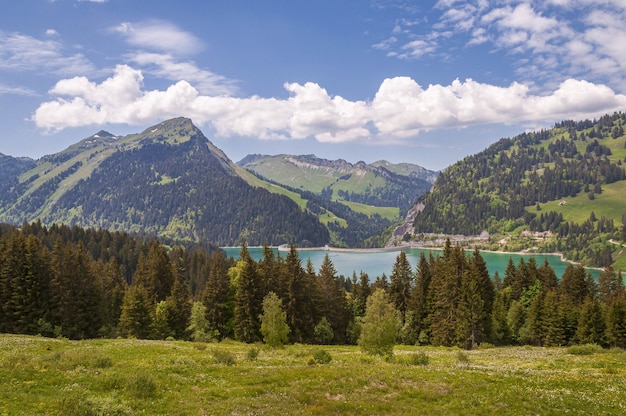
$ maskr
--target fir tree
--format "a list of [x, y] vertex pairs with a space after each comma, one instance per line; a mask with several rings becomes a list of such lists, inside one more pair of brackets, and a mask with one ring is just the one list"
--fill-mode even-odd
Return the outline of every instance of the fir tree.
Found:
[[242, 342], [252, 343], [260, 340], [260, 326], [259, 317], [261, 313], [262, 305], [262, 299], [259, 299], [261, 292], [257, 270], [257, 265], [250, 255], [245, 242], [241, 246], [240, 257], [243, 266], [237, 282], [237, 288], [235, 296], [234, 331], [235, 337]]
[[583, 303], [579, 318], [578, 327], [576, 332], [576, 336], [579, 344], [590, 344], [605, 345], [605, 331], [606, 327], [605, 318], [599, 303], [596, 298], [587, 297]]
[[135, 285], [128, 287], [124, 296], [119, 325], [119, 330], [122, 335], [129, 338], [145, 339], [149, 337], [152, 323], [151, 308], [151, 303], [148, 296], [147, 290], [141, 285]]
[[290, 341], [299, 343], [308, 342], [312, 342], [314, 338], [315, 314], [315, 306], [311, 300], [314, 296], [310, 297], [314, 288], [309, 285], [295, 246], [296, 245], [292, 245], [285, 259], [284, 266], [287, 299], [286, 310], [287, 322], [291, 330]]
[[330, 323], [335, 333], [334, 342], [341, 343], [345, 341], [345, 337], [349, 321], [349, 312], [345, 292], [339, 283], [334, 266], [327, 253], [324, 258], [318, 274], [318, 279], [317, 279], [320, 296], [322, 300], [322, 308], [319, 312], [320, 316], [325, 316]]
[[406, 312], [411, 295], [411, 291], [413, 286], [413, 275], [410, 264], [404, 251], [401, 251], [399, 255], [396, 258], [390, 277], [390, 282], [388, 294], [394, 304], [395, 308], [400, 312], [403, 320]]
[[221, 252], [216, 251], [211, 256], [209, 276], [204, 290], [202, 294], [202, 301], [206, 308], [206, 317], [211, 327], [216, 330], [221, 338], [232, 336], [232, 325], [234, 302], [234, 287], [231, 291], [231, 282], [228, 274], [228, 270], [226, 260]]

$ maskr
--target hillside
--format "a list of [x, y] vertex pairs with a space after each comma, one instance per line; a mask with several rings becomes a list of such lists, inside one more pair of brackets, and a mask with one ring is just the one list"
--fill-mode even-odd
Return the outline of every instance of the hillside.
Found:
[[[388, 207], [399, 208], [402, 215], [414, 204], [418, 197], [428, 191], [437, 177], [437, 173], [409, 163], [393, 164], [386, 161], [379, 161], [372, 164], [361, 162], [353, 164], [340, 159], [332, 161], [311, 155], [279, 155], [275, 156], [259, 155], [249, 155], [237, 164], [266, 179], [293, 188], [311, 192], [326, 199], [344, 203], [357, 203], [381, 208]], [[373, 212], [384, 212], [373, 208]]]
[[603, 267], [616, 261], [616, 266], [626, 270], [626, 261], [621, 251], [626, 239], [626, 175], [623, 164], [626, 160], [625, 113], [616, 113], [591, 121], [564, 121], [547, 130], [521, 134], [513, 138], [501, 139], [480, 153], [467, 157], [446, 169], [437, 178], [432, 191], [419, 199], [424, 209], [415, 217], [411, 239], [429, 238], [425, 233], [477, 235], [486, 231], [492, 236], [487, 247], [492, 249], [561, 252], [570, 260]]
[[121, 137], [102, 131], [81, 141], [59, 153], [43, 157], [35, 162], [2, 158], [0, 164], [0, 221], [15, 224], [40, 219], [44, 224], [59, 223], [142, 233], [181, 240], [208, 241], [223, 245], [238, 245], [243, 238], [250, 244], [261, 244], [265, 241], [271, 244], [296, 243], [303, 245], [323, 245], [329, 241], [328, 230], [312, 215], [304, 211], [289, 198], [252, 186], [238, 175], [238, 168], [197, 129], [189, 119], [179, 118], [163, 122], [140, 133]]

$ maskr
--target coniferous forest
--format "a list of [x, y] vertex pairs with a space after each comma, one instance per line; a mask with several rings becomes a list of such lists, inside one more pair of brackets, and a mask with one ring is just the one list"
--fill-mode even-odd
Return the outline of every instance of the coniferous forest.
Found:
[[24, 223], [21, 228], [5, 225], [0, 228], [0, 332], [61, 336], [72, 339], [119, 336], [136, 338], [209, 340], [234, 339], [245, 342], [261, 341], [261, 316], [265, 296], [272, 292], [280, 299], [289, 328], [288, 341], [295, 343], [357, 343], [368, 297], [380, 288], [385, 290], [398, 314], [397, 342], [408, 344], [454, 346], [470, 349], [482, 343], [500, 345], [525, 344], [547, 346], [594, 343], [605, 346], [626, 347], [626, 293], [621, 275], [608, 266], [595, 282], [582, 266], [571, 265], [558, 277], [547, 263], [537, 265], [532, 258], [515, 264], [511, 260], [503, 277], [490, 275], [478, 249], [469, 254], [448, 242], [441, 256], [421, 256], [417, 265], [410, 265], [404, 252], [400, 252], [388, 278], [383, 275], [371, 279], [365, 272], [348, 278], [338, 275], [328, 255], [319, 270], [315, 270], [310, 261], [303, 265], [294, 245], [284, 258], [266, 246], [259, 262], [252, 259], [244, 242], [241, 247], [239, 259], [226, 258], [222, 251], [213, 247], [179, 247], [108, 231]]

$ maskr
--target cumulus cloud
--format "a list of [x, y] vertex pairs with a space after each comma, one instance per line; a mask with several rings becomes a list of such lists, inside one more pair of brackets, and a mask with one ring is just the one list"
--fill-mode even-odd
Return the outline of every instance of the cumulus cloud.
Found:
[[339, 142], [363, 140], [390, 141], [405, 140], [427, 130], [491, 123], [550, 122], [563, 119], [592, 117], [626, 107], [626, 96], [616, 93], [607, 86], [574, 79], [567, 80], [548, 95], [532, 95], [527, 85], [516, 83], [504, 87], [481, 83], [468, 79], [464, 81], [456, 80], [448, 85], [430, 85], [425, 88], [409, 77], [395, 77], [384, 80], [371, 101], [352, 101], [339, 96], [333, 96], [316, 83], [288, 83], [283, 86], [290, 94], [288, 98], [282, 99], [253, 96], [241, 98], [229, 96], [203, 95], [187, 81], [180, 81], [163, 90], [146, 90], [143, 86], [143, 73], [126, 65], [119, 65], [112, 76], [99, 83], [91, 81], [85, 77], [76, 77], [59, 81], [50, 92], [55, 98], [40, 105], [32, 117], [37, 126], [48, 131], [56, 131], [71, 127], [112, 123], [140, 125], [178, 116], [190, 116], [197, 124], [211, 126], [216, 135], [223, 137], [244, 136], [265, 139], [300, 139], [312, 137], [324, 142]]

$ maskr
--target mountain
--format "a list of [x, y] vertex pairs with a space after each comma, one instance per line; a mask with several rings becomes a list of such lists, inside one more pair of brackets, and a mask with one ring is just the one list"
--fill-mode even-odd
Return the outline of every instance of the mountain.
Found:
[[299, 189], [311, 192], [329, 200], [348, 203], [358, 203], [378, 207], [397, 207], [403, 214], [414, 204], [418, 197], [429, 190], [437, 176], [437, 172], [430, 171], [422, 167], [406, 163], [396, 165], [383, 160], [370, 164], [361, 161], [355, 164], [340, 160], [330, 160], [319, 158], [314, 155], [303, 155], [299, 156], [287, 155], [269, 156], [268, 155], [249, 155], [237, 163], [239, 165], [266, 179], [294, 189]]
[[626, 115], [622, 112], [604, 116], [597, 120], [559, 122], [552, 128], [500, 140], [481, 152], [467, 157], [444, 170], [435, 181], [432, 191], [420, 198], [416, 212], [404, 238], [415, 240], [433, 238], [427, 233], [458, 234], [468, 236], [488, 232], [490, 236], [486, 248], [514, 251], [561, 252], [570, 260], [590, 265], [604, 267], [615, 262], [615, 266], [626, 270], [626, 257], [622, 253], [626, 237], [626, 173], [623, 164], [626, 160]]
[[188, 118], [176, 118], [151, 127], [140, 133], [122, 137], [101, 131], [56, 154], [45, 156], [36, 161], [19, 160], [3, 156], [0, 161], [0, 221], [15, 224], [39, 219], [45, 224], [56, 223], [134, 232], [180, 240], [207, 241], [222, 245], [238, 245], [244, 238], [250, 245], [293, 243], [316, 246], [328, 243], [329, 233], [316, 217], [302, 209], [289, 198], [249, 184], [240, 174], [242, 170], [208, 140]]

